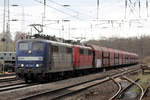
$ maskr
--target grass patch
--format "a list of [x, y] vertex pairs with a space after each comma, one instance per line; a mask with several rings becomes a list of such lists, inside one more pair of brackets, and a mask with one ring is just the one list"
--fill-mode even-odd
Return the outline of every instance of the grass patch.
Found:
[[[150, 74], [143, 74], [145, 75], [141, 74], [137, 74], [139, 75], [135, 75], [134, 74], [133, 79], [135, 79], [139, 78], [141, 80], [138, 82], [145, 90], [149, 85], [150, 87]], [[137, 93], [137, 94], [141, 92], [140, 88], [136, 86], [133, 87], [133, 88], [128, 91], [132, 92]]]
[[131, 92], [138, 94], [141, 92], [140, 88], [136, 86], [133, 87], [133, 88], [128, 91]]
[[149, 86], [150, 86], [150, 74], [143, 74], [145, 75], [141, 74], [136, 75], [138, 76], [134, 76], [136, 80], [138, 77], [140, 80], [139, 84], [145, 89]]

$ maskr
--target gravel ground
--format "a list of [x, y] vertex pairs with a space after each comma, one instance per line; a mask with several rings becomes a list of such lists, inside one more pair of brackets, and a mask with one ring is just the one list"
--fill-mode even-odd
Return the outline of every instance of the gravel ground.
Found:
[[[107, 100], [111, 97], [117, 92], [118, 88], [116, 84], [112, 81], [109, 81], [104, 83], [99, 85], [98, 85], [88, 89], [89, 90], [86, 90], [81, 93], [79, 93], [75, 95], [64, 98], [61, 99], [64, 100]], [[116, 78], [118, 79], [114, 79], [118, 82], [121, 82], [129, 84], [129, 82], [124, 80], [119, 79], [121, 78]], [[132, 77], [132, 75], [128, 75], [128, 77]], [[149, 100], [150, 100], [150, 99], [146, 99]], [[133, 80], [135, 80], [134, 78]]]
[[0, 100], [8, 100], [12, 99], [10, 100], [15, 100], [16, 98], [21, 97], [27, 95], [32, 95], [34, 93], [43, 92], [41, 91], [53, 90], [63, 87], [67, 86], [81, 82], [91, 79], [93, 79], [97, 77], [104, 76], [104, 73], [103, 75], [101, 74], [97, 74], [93, 75], [89, 75], [84, 77], [80, 77], [66, 80], [64, 80], [56, 82], [43, 84], [38, 85], [25, 88], [23, 88], [19, 89], [6, 92], [2, 93], [0, 93]]
[[[42, 84], [34, 86], [23, 88], [15, 90], [4, 92], [0, 93], [0, 100], [16, 100], [16, 99], [24, 96], [31, 95], [36, 93], [43, 92], [45, 91], [58, 89], [63, 87], [75, 84], [86, 81], [87, 80], [94, 79], [100, 77], [101, 77], [112, 74], [112, 73], [116, 73], [118, 71], [114, 70], [112, 70], [104, 73], [102, 72], [97, 74], [89, 75], [82, 77], [74, 78], [60, 81], [51, 83]], [[79, 100], [106, 100], [110, 97], [111, 97], [114, 92], [115, 94], [116, 88], [117, 86], [113, 83], [112, 82], [112, 81], [108, 82], [107, 82], [95, 87], [94, 89], [94, 87], [88, 90], [88, 91], [82, 94], [86, 94], [82, 96], [82, 95], [78, 97], [78, 96], [73, 99], [74, 100], [78, 100], [79, 97]], [[96, 88], [96, 92], [95, 90]], [[112, 85], [113, 84], [115, 85]], [[107, 99], [104, 99], [105, 98]]]
[[108, 81], [108, 82], [103, 83], [99, 85], [93, 87], [79, 94], [79, 92], [77, 95], [68, 97], [66, 98], [61, 99], [64, 100], [107, 100], [117, 92], [118, 88], [116, 84], [112, 81]]
[[149, 92], [145, 98], [142, 100], [150, 100], [150, 89]]

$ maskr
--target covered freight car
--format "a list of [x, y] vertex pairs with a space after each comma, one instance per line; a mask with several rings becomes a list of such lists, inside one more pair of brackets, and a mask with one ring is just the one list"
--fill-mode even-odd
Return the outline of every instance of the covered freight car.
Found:
[[138, 55], [134, 53], [131, 53], [119, 50], [109, 48], [97, 46], [95, 45], [87, 45], [92, 48], [93, 54], [93, 66], [96, 68], [112, 68], [117, 66], [121, 66], [134, 64], [138, 63]]

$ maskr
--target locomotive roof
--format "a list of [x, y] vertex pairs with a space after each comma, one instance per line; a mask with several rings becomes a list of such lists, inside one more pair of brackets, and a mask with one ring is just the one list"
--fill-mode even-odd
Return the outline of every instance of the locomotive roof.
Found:
[[49, 40], [37, 39], [28, 39], [26, 40], [18, 40], [18, 42], [33, 41], [38, 41], [48, 43], [50, 43], [57, 46], [58, 45], [60, 45], [72, 47], [72, 45], [67, 43], [65, 43], [54, 41]]
[[85, 49], [91, 49], [91, 47], [82, 45], [74, 45], [74, 46]]
[[135, 53], [131, 53], [124, 51], [110, 48], [103, 47], [91, 44], [88, 45], [93, 48], [95, 50], [101, 51], [105, 51], [117, 53], [128, 55], [137, 56], [139, 56]]
[[[127, 55], [131, 55], [138, 56], [138, 55], [134, 53], [130, 53], [125, 51], [118, 50], [109, 48], [97, 46], [98, 45], [93, 45], [91, 44], [87, 46], [79, 45], [74, 45], [66, 43], [59, 42], [55, 41], [48, 40], [38, 39], [29, 39], [25, 40], [20, 40], [16, 41], [19, 42], [32, 41], [39, 41], [43, 42], [50, 43], [57, 46], [60, 45], [71, 47], [76, 46], [80, 48], [92, 49], [89, 47], [91, 47], [96, 50], [108, 51], [111, 52], [122, 53]], [[8, 53], [7, 51], [6, 53]]]
[[90, 47], [81, 45], [76, 45], [65, 43], [54, 41], [49, 40], [37, 39], [28, 39], [26, 40], [20, 40], [16, 41], [19, 42], [32, 41], [37, 41], [50, 43], [57, 46], [60, 45], [71, 47], [76, 46], [80, 48], [92, 49]]
[[107, 52], [113, 52], [114, 50], [114, 49], [103, 47], [91, 44], [89, 46], [93, 48], [94, 50], [103, 51], [107, 51], [105, 52], [109, 51]]

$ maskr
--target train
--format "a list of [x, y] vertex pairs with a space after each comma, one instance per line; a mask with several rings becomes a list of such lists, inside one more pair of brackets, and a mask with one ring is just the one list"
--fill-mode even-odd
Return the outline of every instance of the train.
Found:
[[16, 59], [16, 52], [0, 52], [0, 62], [1, 66], [0, 70], [3, 71], [1, 70], [9, 72], [14, 72], [15, 71]]
[[104, 47], [102, 47], [90, 44], [84, 45], [72, 44], [59, 42], [55, 41], [40, 39], [27, 39], [25, 40], [18, 40], [16, 44], [16, 73], [20, 78], [25, 80], [26, 82], [36, 80], [50, 80], [54, 78], [56, 78], [60, 76], [67, 76], [80, 74], [85, 73], [91, 73], [94, 71], [100, 70], [101, 69], [105, 70], [107, 69], [118, 68], [122, 66], [137, 64], [139, 58], [137, 54], [123, 51]]

